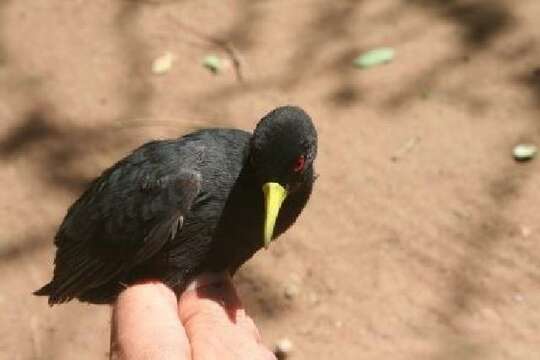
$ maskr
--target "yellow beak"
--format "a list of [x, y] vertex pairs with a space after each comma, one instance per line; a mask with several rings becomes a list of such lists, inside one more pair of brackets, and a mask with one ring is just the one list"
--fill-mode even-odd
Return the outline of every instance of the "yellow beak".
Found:
[[264, 234], [264, 246], [267, 250], [272, 240], [273, 233], [275, 225], [279, 212], [281, 206], [287, 195], [287, 191], [284, 187], [277, 183], [270, 182], [264, 184], [262, 188], [265, 196], [265, 206], [266, 214], [265, 212]]

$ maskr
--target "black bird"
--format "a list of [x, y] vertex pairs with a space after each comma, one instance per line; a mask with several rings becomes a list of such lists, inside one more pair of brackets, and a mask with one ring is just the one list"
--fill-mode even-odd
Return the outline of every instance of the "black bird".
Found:
[[173, 140], [152, 141], [142, 146], [101, 174], [70, 208], [55, 237], [56, 253], [53, 280], [34, 293], [47, 296], [51, 305], [77, 299], [86, 302], [100, 304], [113, 302], [121, 290], [128, 285], [145, 278], [159, 279], [175, 290], [181, 290], [192, 277], [205, 271], [229, 271], [233, 273], [258, 250], [288, 229], [294, 223], [309, 199], [315, 177], [313, 163], [317, 153], [317, 134], [309, 116], [299, 107], [282, 106], [267, 114], [258, 124], [253, 134], [236, 129], [203, 129]]

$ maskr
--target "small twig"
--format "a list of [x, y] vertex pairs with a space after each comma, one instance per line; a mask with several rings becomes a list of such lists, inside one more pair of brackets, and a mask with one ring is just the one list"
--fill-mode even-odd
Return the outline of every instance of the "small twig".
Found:
[[169, 15], [170, 20], [184, 30], [193, 35], [222, 49], [228, 56], [232, 63], [237, 80], [241, 83], [244, 83], [244, 78], [242, 68], [243, 60], [242, 62], [241, 57], [238, 51], [229, 41], [203, 33], [183, 23]]
[[177, 130], [182, 128], [178, 121], [156, 120], [152, 120], [149, 122], [143, 118], [137, 118], [131, 119], [117, 121], [117, 122], [110, 125], [111, 128], [116, 130], [129, 129], [151, 127], [167, 127], [172, 128]]
[[39, 321], [37, 317], [33, 315], [30, 319], [30, 328], [32, 341], [32, 345], [35, 357], [36, 358], [38, 359], [42, 357], [42, 350], [40, 337], [39, 326]]
[[230, 58], [232, 62], [235, 73], [237, 79], [240, 83], [244, 83], [244, 79], [241, 67], [241, 63], [239, 54], [235, 47], [233, 47], [231, 43], [227, 42], [223, 42], [221, 45], [224, 50], [228, 55]]
[[131, 0], [136, 3], [141, 3], [152, 6], [156, 6], [168, 4], [176, 2], [178, 0]]
[[395, 162], [399, 161], [402, 157], [412, 150], [420, 141], [420, 137], [414, 137], [410, 139], [394, 153], [395, 154], [390, 157], [391, 161]]

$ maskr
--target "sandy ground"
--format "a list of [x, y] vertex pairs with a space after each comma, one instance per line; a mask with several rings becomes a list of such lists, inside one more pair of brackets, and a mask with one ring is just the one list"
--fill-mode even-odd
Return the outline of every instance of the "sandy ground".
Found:
[[[94, 175], [147, 139], [175, 137], [191, 129], [206, 126], [233, 126], [250, 130], [262, 115], [279, 104], [292, 103], [302, 105], [315, 119], [320, 134], [319, 179], [314, 196], [297, 225], [268, 252], [260, 252], [236, 278], [249, 312], [256, 320], [268, 345], [285, 336], [295, 343], [294, 359], [535, 359], [540, 358], [540, 159], [520, 165], [511, 158], [512, 145], [523, 141], [540, 143], [540, 4], [537, 0], [295, 1], [119, 1], [0, 0], [0, 178], [2, 202], [0, 217], [0, 359], [105, 359], [108, 352], [109, 309], [75, 303], [49, 309], [44, 299], [29, 294], [50, 277], [53, 254], [52, 237], [67, 208]], [[350, 64], [359, 52], [382, 45], [396, 48], [395, 62], [362, 72]], [[240, 78], [231, 68], [216, 76], [201, 66], [201, 58], [213, 53], [226, 57], [230, 47], [240, 60]], [[167, 75], [152, 75], [152, 60], [168, 51], [177, 57]], [[284, 293], [293, 286], [299, 293], [289, 300]]]

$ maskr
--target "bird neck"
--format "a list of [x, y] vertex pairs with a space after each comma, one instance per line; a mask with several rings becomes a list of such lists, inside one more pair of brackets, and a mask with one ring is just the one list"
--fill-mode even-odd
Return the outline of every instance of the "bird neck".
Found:
[[263, 243], [264, 199], [262, 190], [257, 181], [254, 169], [250, 163], [246, 161], [235, 182], [227, 198], [222, 214], [215, 232], [207, 264], [214, 271], [228, 270], [233, 273], [258, 250], [262, 247]]

